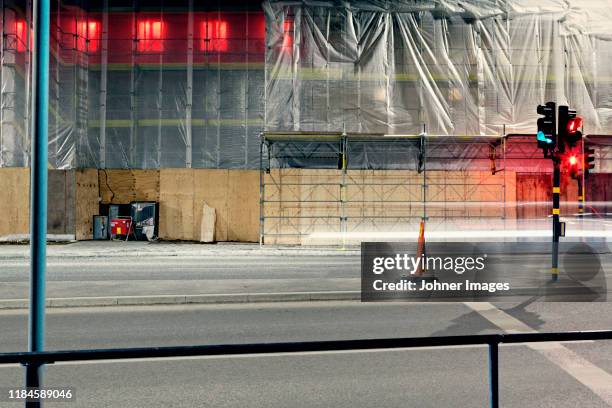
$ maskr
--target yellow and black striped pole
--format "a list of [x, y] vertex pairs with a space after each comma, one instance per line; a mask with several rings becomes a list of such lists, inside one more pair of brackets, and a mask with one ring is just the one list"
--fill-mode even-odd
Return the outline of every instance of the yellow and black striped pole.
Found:
[[578, 183], [578, 217], [581, 218], [583, 217], [584, 209], [584, 205], [583, 188], [582, 181], [579, 177], [577, 181]]
[[552, 189], [553, 201], [552, 213], [553, 223], [553, 231], [552, 258], [551, 275], [552, 281], [558, 281], [558, 262], [559, 236], [561, 235], [560, 214], [560, 163], [559, 157], [553, 156], [553, 163], [554, 167], [553, 174], [553, 185]]

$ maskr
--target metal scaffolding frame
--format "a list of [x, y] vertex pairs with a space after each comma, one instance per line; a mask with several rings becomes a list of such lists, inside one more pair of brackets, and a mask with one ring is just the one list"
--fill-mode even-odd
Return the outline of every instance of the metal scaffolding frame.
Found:
[[29, 27], [32, 21], [30, 0], [26, 1], [22, 10], [13, 4], [0, 0], [2, 40], [0, 48], [0, 167], [17, 164], [23, 166], [29, 165], [29, 142], [30, 94], [30, 52], [18, 52], [19, 47], [24, 50], [29, 49], [30, 37], [30, 30], [25, 30], [25, 39], [20, 39], [17, 32], [17, 20], [22, 18], [25, 27]]
[[[407, 223], [418, 229], [418, 224], [423, 220], [428, 222], [428, 228], [433, 229], [453, 221], [462, 222], [468, 213], [472, 217], [506, 219], [506, 181], [492, 183], [479, 180], [471, 182], [464, 179], [456, 181], [434, 176], [437, 171], [454, 170], [464, 171], [461, 167], [445, 168], [444, 163], [456, 163], [465, 158], [465, 149], [472, 149], [470, 160], [485, 160], [476, 168], [496, 174], [505, 170], [506, 136], [437, 136], [424, 133], [412, 135], [352, 134], [335, 132], [263, 132], [260, 139], [260, 244], [264, 244], [267, 237], [293, 237], [299, 239], [319, 230], [339, 232], [345, 245], [347, 233], [359, 231], [360, 227], [374, 228], [383, 231], [401, 231]], [[416, 154], [405, 161], [413, 167], [386, 168], [384, 163], [371, 163], [367, 157], [353, 160], [356, 145], [364, 143], [393, 149], [410, 148]], [[383, 174], [375, 174], [379, 170], [405, 170]], [[456, 200], [449, 205], [448, 196], [461, 197], [462, 201]], [[480, 197], [490, 198], [476, 200], [470, 199], [478, 192]], [[295, 168], [308, 169], [300, 174], [296, 174]], [[317, 173], [318, 169], [328, 169], [323, 173]], [[493, 215], [490, 208], [497, 208]]]

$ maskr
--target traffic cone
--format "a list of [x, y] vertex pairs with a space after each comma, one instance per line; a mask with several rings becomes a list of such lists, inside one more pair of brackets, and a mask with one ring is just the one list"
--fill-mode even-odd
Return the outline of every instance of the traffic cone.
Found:
[[421, 277], [425, 271], [423, 263], [425, 262], [424, 256], [425, 252], [425, 246], [424, 227], [425, 225], [423, 219], [420, 223], [419, 234], [417, 249], [416, 256], [420, 261], [417, 269], [413, 275]]

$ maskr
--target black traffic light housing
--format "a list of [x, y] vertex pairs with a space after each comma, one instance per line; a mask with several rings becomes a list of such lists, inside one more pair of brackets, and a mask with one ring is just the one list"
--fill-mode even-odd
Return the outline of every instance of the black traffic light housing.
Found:
[[582, 126], [582, 118], [576, 115], [576, 110], [571, 109], [567, 106], [562, 105], [559, 106], [558, 119], [558, 149], [560, 152], [564, 152], [566, 148], [573, 148], [579, 143], [582, 138], [582, 133], [580, 129]]
[[538, 134], [537, 139], [538, 143], [538, 147], [543, 149], [545, 157], [547, 157], [547, 153], [555, 148], [557, 139], [556, 134], [556, 104], [553, 102], [548, 102], [544, 105], [538, 105], [537, 110], [537, 114], [544, 116], [538, 119], [537, 122]]
[[584, 176], [585, 178], [589, 176], [590, 170], [593, 170], [595, 166], [595, 149], [591, 148], [586, 148], [584, 154], [584, 165], [583, 163], [584, 169]]

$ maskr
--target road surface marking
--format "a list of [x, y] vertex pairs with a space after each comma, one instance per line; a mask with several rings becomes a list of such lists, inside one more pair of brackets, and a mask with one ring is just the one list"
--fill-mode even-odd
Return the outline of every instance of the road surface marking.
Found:
[[[544, 343], [528, 343], [527, 347], [539, 352], [549, 360], [592, 391], [610, 406], [612, 406], [612, 374], [600, 368], [573, 351], [558, 342], [548, 342]], [[524, 323], [496, 307], [490, 303], [484, 302], [465, 302], [465, 305], [475, 311], [507, 333], [534, 333], [538, 332]]]

